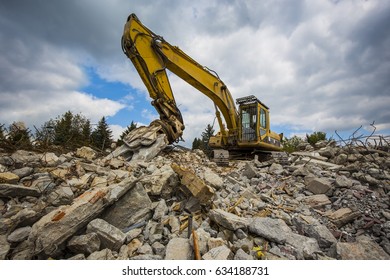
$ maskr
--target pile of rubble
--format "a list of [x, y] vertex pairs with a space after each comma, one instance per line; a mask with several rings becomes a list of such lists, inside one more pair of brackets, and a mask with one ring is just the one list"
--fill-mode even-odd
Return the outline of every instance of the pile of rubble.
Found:
[[314, 149], [307, 144], [303, 151], [290, 154], [287, 162], [279, 163], [274, 159], [264, 162], [256, 160], [231, 162], [229, 166], [219, 167], [198, 150], [192, 151], [169, 147], [150, 161], [128, 161], [119, 157], [98, 158], [92, 149], [84, 147], [72, 153], [59, 155], [19, 150], [12, 154], [0, 153], [0, 259], [203, 259], [237, 259], [242, 260], [265, 259], [390, 259], [390, 212], [389, 205], [390, 161], [389, 152], [365, 147], [339, 147], [333, 142], [322, 142]]

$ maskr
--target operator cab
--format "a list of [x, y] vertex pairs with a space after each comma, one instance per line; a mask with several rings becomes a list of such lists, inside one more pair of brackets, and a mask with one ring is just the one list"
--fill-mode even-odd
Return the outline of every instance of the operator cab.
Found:
[[269, 130], [269, 108], [255, 97], [256, 96], [251, 95], [251, 96], [244, 97], [236, 99], [236, 102], [239, 106], [240, 121], [241, 123], [239, 131], [239, 142], [248, 144], [252, 143], [256, 143], [261, 141], [265, 139]]

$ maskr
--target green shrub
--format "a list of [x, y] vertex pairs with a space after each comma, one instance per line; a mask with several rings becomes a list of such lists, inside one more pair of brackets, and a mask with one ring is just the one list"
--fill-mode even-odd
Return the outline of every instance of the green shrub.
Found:
[[294, 136], [290, 138], [285, 138], [282, 140], [283, 148], [284, 151], [290, 153], [297, 151], [298, 145], [304, 142], [303, 139], [297, 136]]
[[313, 146], [318, 142], [323, 140], [327, 140], [326, 135], [326, 133], [322, 132], [315, 132], [311, 134], [310, 135], [306, 134], [306, 141]]

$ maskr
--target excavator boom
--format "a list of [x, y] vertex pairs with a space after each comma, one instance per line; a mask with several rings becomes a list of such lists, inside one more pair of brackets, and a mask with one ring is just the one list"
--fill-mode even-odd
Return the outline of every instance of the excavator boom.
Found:
[[217, 108], [222, 114], [226, 123], [227, 129], [232, 131], [236, 129], [238, 124], [238, 113], [234, 104], [234, 100], [226, 86], [219, 78], [216, 74], [198, 63], [178, 48], [165, 41], [162, 37], [155, 34], [142, 24], [138, 19], [135, 14], [131, 14], [125, 26], [122, 41], [122, 47], [126, 55], [130, 58], [146, 86], [148, 90], [150, 97], [154, 100], [152, 104], [156, 108], [160, 115], [160, 119], [165, 121], [173, 116], [184, 126], [180, 111], [177, 107], [167, 74], [166, 68], [203, 93], [211, 99]]

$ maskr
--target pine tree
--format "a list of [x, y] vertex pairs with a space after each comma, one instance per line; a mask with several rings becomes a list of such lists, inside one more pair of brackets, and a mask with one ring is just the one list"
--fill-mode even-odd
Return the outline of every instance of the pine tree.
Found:
[[73, 149], [78, 148], [82, 146], [90, 144], [91, 132], [91, 126], [90, 122], [87, 118], [80, 114], [74, 115], [70, 110], [65, 113], [54, 121], [54, 137], [53, 144], [58, 145], [64, 148], [69, 149]]
[[112, 131], [110, 130], [105, 118], [106, 117], [102, 117], [98, 124], [96, 128], [92, 133], [91, 135], [92, 141], [92, 145], [97, 148], [101, 150], [105, 150], [105, 149], [110, 147], [112, 143]]
[[71, 146], [71, 141], [74, 135], [72, 135], [72, 129], [73, 113], [69, 111], [68, 111], [61, 116], [63, 117], [58, 117], [54, 128], [54, 139], [53, 143], [56, 145], [61, 145], [59, 146], [67, 147]]
[[202, 147], [200, 148], [205, 152], [206, 156], [207, 154], [210, 158], [212, 149], [210, 148], [208, 143], [211, 136], [213, 136], [215, 131], [214, 131], [213, 127], [209, 124], [208, 124], [204, 131], [201, 135], [201, 143]]
[[130, 132], [136, 128], [137, 128], [137, 124], [132, 121], [130, 125], [128, 126], [127, 127], [122, 133], [117, 141], [117, 144], [118, 146], [123, 145], [123, 141], [124, 137], [130, 133]]
[[82, 126], [82, 131], [81, 136], [82, 134], [82, 139], [83, 145], [88, 146], [91, 144], [91, 139], [92, 129], [91, 125], [90, 120], [86, 120], [84, 124]]
[[193, 139], [192, 147], [193, 151], [195, 149], [201, 149], [202, 147], [202, 140], [198, 138], [195, 137], [194, 141]]

